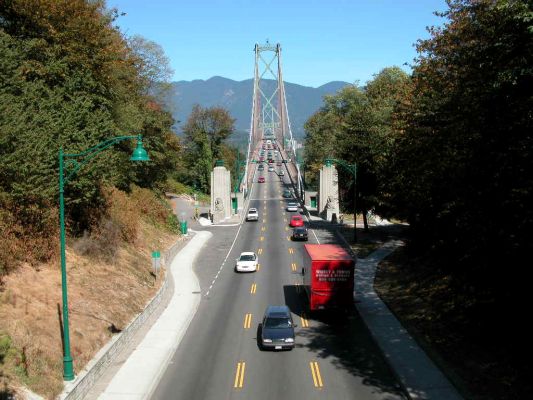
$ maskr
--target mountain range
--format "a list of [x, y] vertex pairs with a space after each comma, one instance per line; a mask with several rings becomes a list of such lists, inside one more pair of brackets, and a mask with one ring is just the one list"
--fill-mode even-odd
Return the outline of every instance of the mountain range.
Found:
[[[219, 76], [215, 76], [207, 80], [180, 81], [172, 83], [169, 106], [176, 121], [176, 127], [179, 135], [194, 105], [198, 104], [203, 107], [222, 107], [228, 110], [232, 117], [236, 119], [235, 126], [239, 137], [250, 129], [253, 89], [254, 79], [236, 81]], [[310, 116], [316, 112], [322, 105], [324, 96], [335, 93], [342, 88], [351, 84], [341, 81], [333, 81], [316, 88], [285, 82], [286, 99], [293, 137], [301, 140], [304, 136], [304, 124]], [[266, 87], [274, 88], [277, 82], [273, 80], [262, 80]]]

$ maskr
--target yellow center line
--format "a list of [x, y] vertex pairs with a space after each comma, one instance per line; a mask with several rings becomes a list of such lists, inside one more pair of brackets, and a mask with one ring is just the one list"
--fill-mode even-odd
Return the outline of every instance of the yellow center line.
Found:
[[309, 327], [309, 323], [305, 313], [302, 313], [301, 318], [300, 316], [301, 320], [301, 326], [305, 328]]
[[294, 254], [294, 249], [293, 248], [289, 248], [288, 250], [289, 254]]
[[291, 267], [292, 271], [296, 271], [297, 269], [297, 264], [295, 263], [291, 263]]
[[261, 231], [264, 231], [262, 232], [266, 231], [266, 227], [264, 225], [261, 229]]
[[235, 377], [234, 384], [234, 388], [241, 388], [243, 387], [244, 379], [244, 375], [246, 363], [242, 361], [243, 362], [238, 362]]
[[290, 229], [287, 227], [285, 227], [285, 230], [288, 231]]
[[257, 289], [257, 287], [256, 283], [253, 283], [251, 287], [250, 292], [251, 294], [255, 294]]
[[260, 247], [257, 252], [260, 256], [261, 255], [263, 251], [262, 247], [261, 249]]
[[318, 364], [316, 361], [309, 362], [314, 384], [315, 388], [322, 388], [323, 384]]
[[250, 329], [251, 327], [252, 315], [251, 313], [247, 313], [246, 315], [245, 313], [244, 323], [243, 325], [244, 329]]
[[287, 235], [287, 241], [290, 241], [291, 240], [289, 235], [288, 237]]
[[264, 241], [264, 237], [262, 235], [260, 238], [260, 241]]

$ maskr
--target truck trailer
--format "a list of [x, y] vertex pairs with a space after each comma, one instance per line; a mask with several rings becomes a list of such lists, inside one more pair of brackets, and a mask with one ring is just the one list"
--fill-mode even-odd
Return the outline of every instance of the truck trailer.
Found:
[[333, 309], [347, 309], [353, 306], [354, 277], [355, 261], [353, 257], [341, 246], [329, 244], [305, 244], [304, 259], [302, 271], [304, 287], [309, 299], [309, 311]]

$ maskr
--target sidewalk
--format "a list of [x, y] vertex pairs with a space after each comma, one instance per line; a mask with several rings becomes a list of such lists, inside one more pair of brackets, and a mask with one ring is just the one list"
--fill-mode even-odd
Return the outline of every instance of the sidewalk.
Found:
[[[355, 274], [355, 305], [371, 334], [383, 353], [394, 373], [411, 400], [462, 400], [462, 397], [444, 375], [403, 327], [374, 290], [374, 282], [376, 269], [380, 261], [387, 257], [397, 248], [404, 244], [400, 241], [391, 241], [372, 253], [368, 257], [357, 259]], [[338, 243], [344, 236], [332, 234], [341, 224], [331, 224], [319, 217], [308, 213], [308, 218], [318, 227], [328, 226], [333, 229], [322, 230], [320, 239], [321, 243]], [[358, 223], [358, 228], [364, 225]]]
[[388, 243], [365, 258], [357, 261], [355, 277], [356, 308], [364, 321], [375, 340], [383, 352], [392, 369], [412, 400], [462, 400], [461, 396], [440, 370], [417, 344], [375, 292], [373, 286], [376, 268], [379, 262], [386, 257], [402, 244], [399, 240]]
[[200, 302], [200, 288], [199, 283], [192, 269], [194, 260], [201, 249], [213, 234], [207, 231], [196, 232], [194, 237], [175, 257], [170, 268], [170, 272], [174, 280], [174, 292], [169, 304], [141, 342], [114, 377], [99, 399], [127, 399], [131, 400], [148, 398], [157, 383], [166, 366], [169, 359], [177, 348], [189, 325], [195, 313]]

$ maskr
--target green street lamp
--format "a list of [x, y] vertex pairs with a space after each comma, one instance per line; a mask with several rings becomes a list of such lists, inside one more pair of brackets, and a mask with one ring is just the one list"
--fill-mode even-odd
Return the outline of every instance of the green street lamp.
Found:
[[246, 160], [241, 161], [240, 158], [240, 154], [238, 150], [237, 151], [237, 156], [235, 164], [235, 178], [234, 193], [234, 197], [233, 206], [235, 214], [237, 214], [238, 210], [238, 199], [237, 195], [238, 189], [240, 186], [244, 177], [245, 171], [242, 172], [242, 174], [239, 174], [241, 167], [246, 165]]
[[137, 146], [130, 159], [132, 161], [149, 161], [149, 157], [143, 146], [141, 134], [134, 136], [121, 136], [109, 139], [98, 144], [90, 148], [83, 152], [74, 154], [65, 154], [62, 147], [59, 149], [59, 193], [60, 215], [60, 257], [61, 267], [62, 289], [63, 330], [64, 346], [63, 369], [63, 376], [65, 381], [70, 381], [74, 379], [73, 362], [70, 349], [69, 318], [67, 286], [66, 259], [65, 221], [64, 210], [64, 187], [74, 176], [79, 170], [99, 153], [107, 149], [117, 143], [124, 140], [137, 139]]
[[357, 242], [356, 219], [356, 198], [357, 194], [356, 187], [356, 180], [357, 168], [356, 163], [352, 164], [345, 162], [345, 161], [332, 158], [326, 158], [325, 161], [325, 165], [329, 167], [334, 164], [338, 164], [351, 174], [352, 174], [354, 179], [353, 200], [354, 222], [353, 240], [355, 244]]

